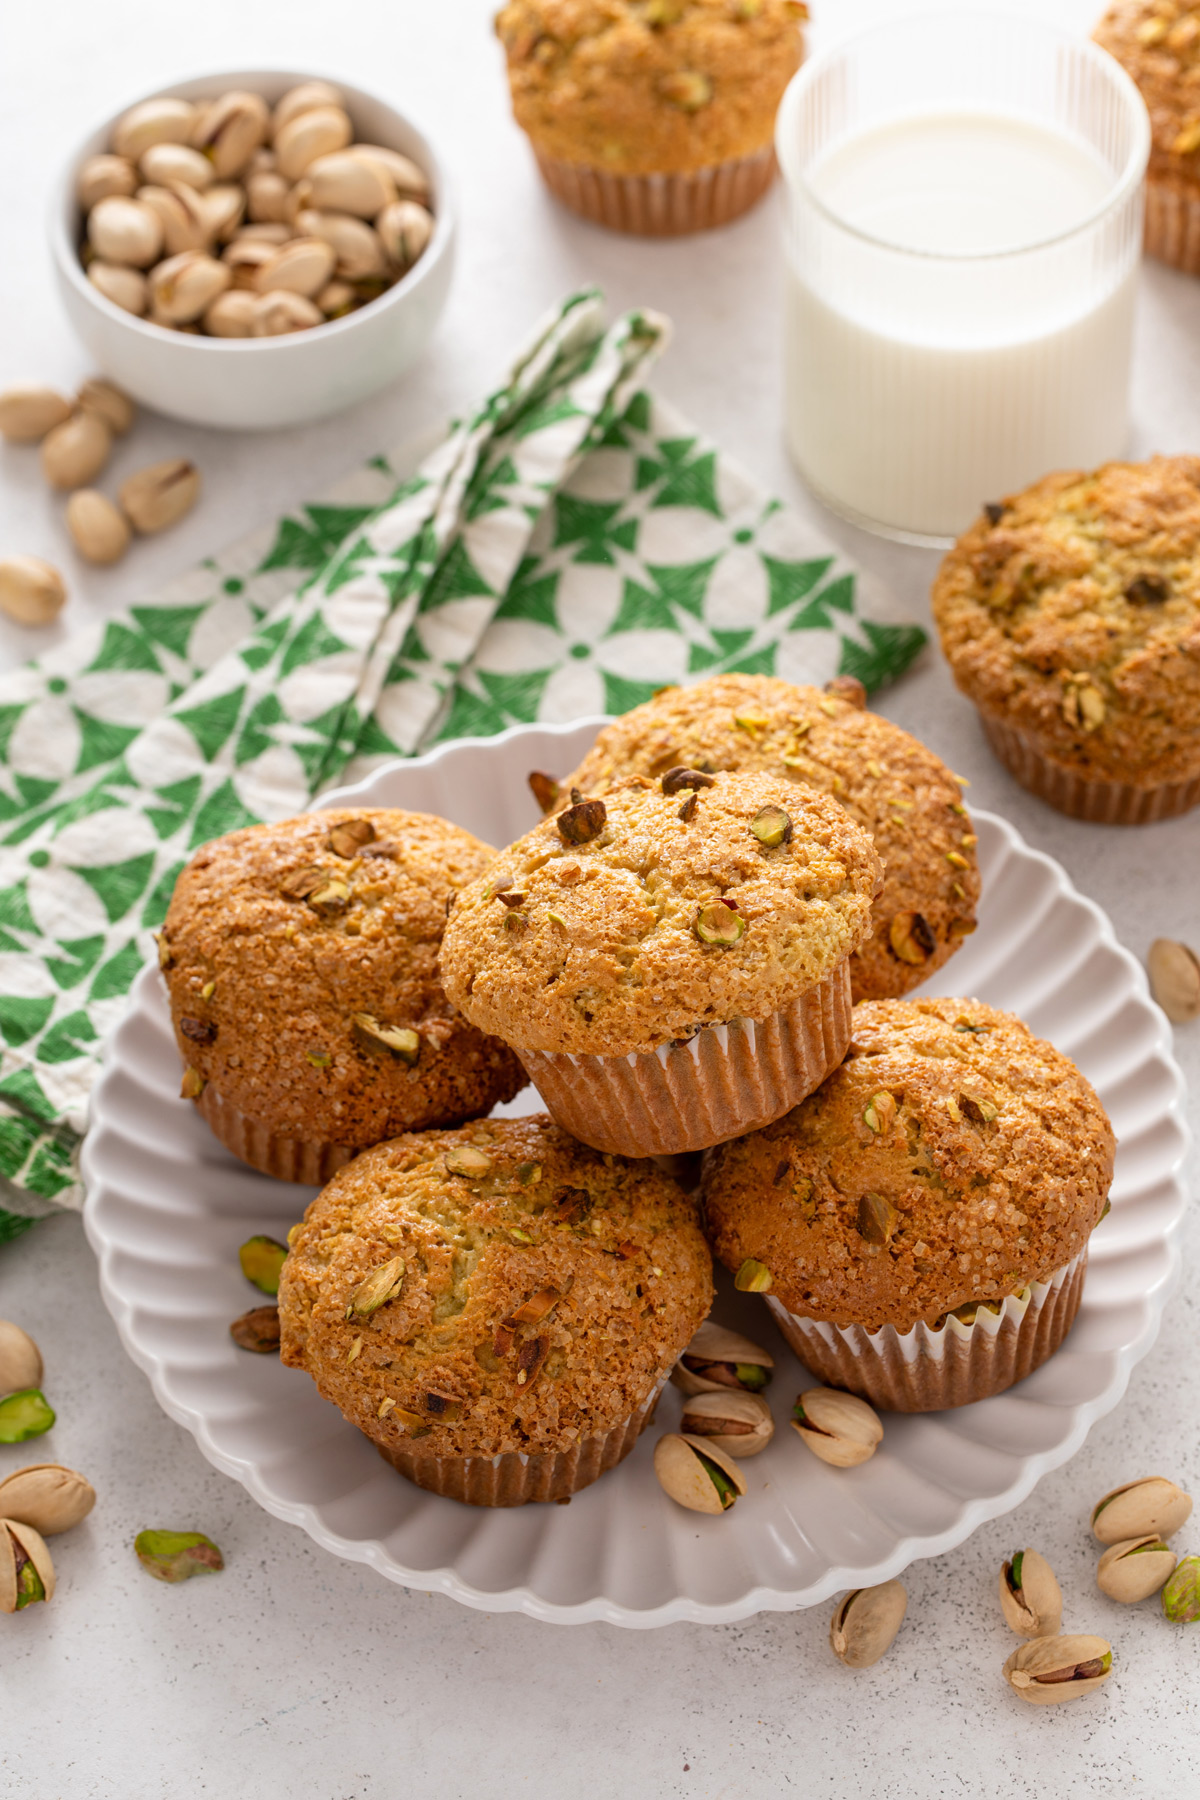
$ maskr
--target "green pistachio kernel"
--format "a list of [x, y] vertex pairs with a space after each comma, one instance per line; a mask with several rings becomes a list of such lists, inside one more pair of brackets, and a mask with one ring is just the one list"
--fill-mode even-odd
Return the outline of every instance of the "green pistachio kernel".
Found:
[[274, 1296], [278, 1294], [282, 1267], [288, 1253], [286, 1246], [265, 1235], [255, 1235], [240, 1246], [239, 1259], [243, 1274], [257, 1288], [264, 1293]]
[[1200, 1556], [1190, 1555], [1181, 1559], [1162, 1589], [1162, 1608], [1168, 1620], [1178, 1623], [1190, 1623], [1200, 1621]]
[[758, 1391], [765, 1387], [770, 1379], [770, 1370], [759, 1364], [738, 1363], [734, 1365], [738, 1382], [741, 1387], [750, 1391]]
[[18, 1443], [43, 1434], [54, 1425], [56, 1415], [38, 1388], [29, 1388], [10, 1394], [0, 1402], [0, 1443]]
[[135, 1551], [143, 1567], [155, 1578], [170, 1583], [178, 1583], [198, 1574], [217, 1572], [224, 1568], [223, 1556], [215, 1543], [203, 1533], [147, 1529], [137, 1535], [134, 1545]]

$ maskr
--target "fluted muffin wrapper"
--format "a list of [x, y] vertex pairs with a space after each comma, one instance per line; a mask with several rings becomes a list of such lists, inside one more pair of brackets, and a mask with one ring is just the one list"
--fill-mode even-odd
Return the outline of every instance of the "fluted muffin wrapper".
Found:
[[218, 1140], [242, 1161], [258, 1171], [283, 1181], [322, 1186], [358, 1153], [359, 1148], [279, 1134], [263, 1123], [250, 1117], [232, 1103], [211, 1083], [207, 1083], [196, 1101], [197, 1107]]
[[403, 1476], [425, 1490], [475, 1506], [508, 1507], [566, 1499], [585, 1488], [626, 1457], [652, 1419], [667, 1377], [663, 1376], [640, 1407], [609, 1431], [582, 1438], [568, 1451], [552, 1453], [507, 1452], [496, 1456], [429, 1457], [397, 1446], [376, 1444], [382, 1457]]
[[1147, 181], [1145, 199], [1144, 249], [1147, 254], [1191, 274], [1200, 274], [1200, 199], [1166, 183], [1157, 182], [1151, 178]]
[[556, 1122], [583, 1142], [601, 1151], [633, 1157], [668, 1155], [708, 1148], [771, 1123], [812, 1093], [845, 1056], [852, 1033], [849, 959], [844, 959], [819, 985], [762, 1021], [743, 1019], [703, 1028], [687, 1041], [625, 1056], [596, 1056], [535, 1052], [512, 1045]]
[[981, 1304], [973, 1323], [967, 1325], [952, 1315], [936, 1330], [920, 1321], [903, 1333], [889, 1325], [872, 1334], [858, 1325], [842, 1326], [794, 1315], [772, 1294], [765, 1297], [780, 1330], [795, 1353], [822, 1383], [860, 1395], [882, 1410], [909, 1413], [933, 1411], [965, 1405], [1004, 1391], [1044, 1363], [1062, 1344], [1079, 1309], [1088, 1254], [1086, 1245], [1069, 1263], [1045, 1281], [1033, 1283], [1018, 1296], [1006, 1297], [998, 1313]]
[[1082, 775], [1047, 758], [1029, 735], [995, 715], [981, 711], [980, 719], [992, 750], [1021, 785], [1064, 814], [1091, 822], [1121, 825], [1142, 824], [1179, 816], [1200, 803], [1200, 773], [1185, 781], [1147, 786]]
[[534, 144], [534, 152], [541, 175], [551, 192], [567, 207], [591, 221], [614, 230], [649, 236], [675, 236], [720, 226], [750, 210], [772, 185], [777, 169], [773, 145], [745, 157], [729, 160], [687, 174], [617, 175], [582, 164], [550, 157]]

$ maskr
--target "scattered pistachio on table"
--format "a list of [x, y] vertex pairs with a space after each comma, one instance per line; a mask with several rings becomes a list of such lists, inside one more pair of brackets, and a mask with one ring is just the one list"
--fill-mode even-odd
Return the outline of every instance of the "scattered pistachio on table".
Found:
[[1173, 1623], [1190, 1623], [1200, 1621], [1200, 1556], [1188, 1555], [1182, 1558], [1162, 1588], [1162, 1606], [1165, 1617]]
[[1101, 1558], [1097, 1572], [1097, 1584], [1106, 1595], [1124, 1604], [1136, 1603], [1159, 1591], [1176, 1567], [1176, 1556], [1156, 1533], [1110, 1545]]
[[0, 1613], [16, 1613], [35, 1603], [49, 1601], [55, 1592], [55, 1574], [53, 1564], [43, 1538], [35, 1528], [17, 1520], [0, 1518]]
[[[406, 275], [427, 249], [434, 230], [430, 184], [417, 164], [393, 148], [354, 142], [354, 128], [339, 88], [313, 80], [289, 90], [271, 110], [260, 95], [239, 89], [197, 104], [163, 95], [133, 108], [116, 123], [110, 149], [87, 158], [77, 176], [76, 193], [82, 216], [81, 254], [89, 279], [112, 303], [165, 328], [221, 337], [273, 336], [311, 328], [368, 304]], [[239, 330], [250, 309], [218, 302], [245, 279], [247, 244], [264, 242], [256, 233], [266, 223], [279, 229], [274, 255], [256, 262], [256, 289], [270, 304], [254, 312], [255, 328]], [[335, 272], [341, 285], [333, 305], [320, 303]], [[170, 266], [183, 255], [199, 259], [181, 269]], [[289, 293], [303, 304], [279, 303]]]
[[11, 1321], [0, 1319], [0, 1396], [23, 1389], [40, 1387], [44, 1372], [42, 1357], [34, 1340], [19, 1326]]
[[1109, 1678], [1112, 1665], [1112, 1647], [1102, 1638], [1083, 1634], [1034, 1638], [1019, 1647], [1004, 1663], [1003, 1676], [1021, 1699], [1034, 1704], [1049, 1704], [1065, 1702], [1095, 1691]]
[[1172, 1023], [1184, 1023], [1200, 1017], [1200, 959], [1190, 947], [1174, 940], [1160, 938], [1153, 941], [1147, 956], [1147, 967], [1153, 996]]
[[65, 516], [68, 531], [77, 551], [88, 561], [101, 566], [117, 562], [128, 547], [131, 537], [130, 525], [121, 510], [101, 492], [92, 488], [80, 488], [70, 495]]
[[824, 1462], [842, 1468], [858, 1466], [873, 1456], [883, 1436], [883, 1426], [873, 1408], [865, 1401], [853, 1395], [826, 1388], [814, 1388], [801, 1393], [793, 1408], [792, 1426], [810, 1450]]
[[134, 1549], [143, 1568], [156, 1579], [173, 1584], [186, 1580], [195, 1575], [222, 1571], [224, 1567], [223, 1555], [217, 1545], [203, 1533], [152, 1529], [145, 1529], [138, 1534], [134, 1543]]
[[746, 1493], [746, 1483], [734, 1460], [709, 1439], [669, 1432], [659, 1439], [654, 1451], [654, 1466], [657, 1479], [669, 1497], [687, 1509], [718, 1516], [731, 1508], [738, 1498]]
[[1190, 1497], [1174, 1483], [1162, 1477], [1149, 1477], [1127, 1483], [1105, 1495], [1092, 1510], [1091, 1523], [1093, 1534], [1102, 1544], [1111, 1545], [1153, 1533], [1165, 1539], [1178, 1531], [1191, 1515], [1193, 1502]]
[[55, 1535], [71, 1529], [90, 1513], [95, 1503], [95, 1489], [81, 1474], [62, 1465], [46, 1463], [31, 1465], [13, 1473], [0, 1482], [0, 1516], [33, 1527], [43, 1536]]
[[830, 1625], [829, 1641], [833, 1654], [846, 1666], [857, 1670], [876, 1664], [891, 1646], [903, 1622], [907, 1607], [907, 1594], [903, 1585], [896, 1579], [877, 1586], [853, 1591], [844, 1596], [835, 1608]]
[[280, 1347], [280, 1324], [278, 1307], [274, 1305], [264, 1305], [250, 1310], [232, 1322], [229, 1329], [231, 1336], [240, 1349], [261, 1354], [278, 1354]]
[[1061, 1628], [1063, 1603], [1059, 1584], [1048, 1562], [1035, 1550], [1028, 1548], [1017, 1552], [1002, 1567], [999, 1579], [999, 1597], [1005, 1620], [1014, 1632], [1029, 1639], [1057, 1635]]

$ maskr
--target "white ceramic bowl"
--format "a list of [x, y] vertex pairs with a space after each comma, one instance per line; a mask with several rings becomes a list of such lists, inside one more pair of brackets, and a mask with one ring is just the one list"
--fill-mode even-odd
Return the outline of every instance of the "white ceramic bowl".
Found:
[[452, 273], [455, 233], [454, 203], [445, 170], [425, 136], [397, 110], [364, 91], [339, 81], [358, 140], [386, 145], [411, 157], [428, 176], [433, 190], [435, 228], [430, 245], [411, 271], [376, 300], [351, 315], [308, 330], [270, 339], [224, 340], [173, 332], [136, 317], [107, 300], [88, 279], [78, 256], [80, 214], [75, 195], [77, 174], [85, 158], [109, 148], [113, 124], [132, 105], [161, 93], [196, 101], [239, 87], [258, 92], [272, 105], [290, 88], [315, 77], [309, 72], [276, 70], [217, 73], [159, 88], [129, 101], [77, 146], [51, 198], [50, 238], [59, 289], [68, 317], [101, 369], [136, 399], [156, 411], [194, 423], [243, 430], [276, 428], [314, 420], [354, 404], [395, 379], [424, 350], [444, 306]]

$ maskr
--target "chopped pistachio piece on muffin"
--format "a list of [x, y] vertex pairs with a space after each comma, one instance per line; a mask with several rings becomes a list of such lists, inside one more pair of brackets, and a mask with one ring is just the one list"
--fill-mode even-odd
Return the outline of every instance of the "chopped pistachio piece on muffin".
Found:
[[448, 905], [462, 887], [490, 865], [494, 850], [441, 819], [396, 810], [318, 812], [232, 833], [201, 848], [179, 876], [160, 940], [160, 955], [185, 1072], [185, 1089], [230, 1147], [276, 1175], [293, 1173], [274, 1159], [273, 1143], [316, 1147], [319, 1180], [355, 1151], [414, 1127], [456, 1124], [514, 1096], [525, 1080], [515, 1059], [502, 1044], [468, 1024], [447, 1001], [438, 977], [437, 960]]
[[876, 1332], [889, 1324], [904, 1333], [919, 1320], [935, 1325], [956, 1308], [1006, 1298], [1064, 1268], [1084, 1246], [1103, 1212], [1112, 1176], [1116, 1139], [1095, 1092], [1071, 1061], [1011, 1016], [971, 999], [867, 1002], [855, 1008], [852, 1046], [845, 1062], [796, 1110], [762, 1130], [716, 1149], [706, 1161], [703, 1194], [707, 1225], [716, 1253], [730, 1270], [755, 1257], [772, 1272], [771, 1294], [793, 1315]]
[[973, 930], [980, 887], [975, 836], [958, 781], [934, 753], [894, 724], [840, 694], [766, 677], [724, 674], [685, 688], [671, 688], [605, 727], [581, 765], [559, 785], [563, 796], [572, 786], [602, 796], [612, 784], [635, 774], [659, 778], [678, 764], [705, 770], [762, 770], [797, 788], [814, 788], [832, 795], [870, 835], [884, 864], [884, 882], [874, 903], [872, 936], [852, 954], [851, 979], [854, 1000], [894, 997], [909, 991], [943, 965]]
[[708, 1312], [712, 1297], [711, 1262], [692, 1205], [675, 1182], [653, 1165], [596, 1154], [541, 1116], [481, 1121], [456, 1131], [412, 1134], [366, 1152], [338, 1174], [310, 1206], [293, 1240], [279, 1293], [282, 1361], [308, 1372], [321, 1392], [386, 1452], [412, 1453], [435, 1470], [440, 1459], [561, 1456], [628, 1420], [654, 1393]]
[[[863, 940], [881, 873], [871, 840], [834, 801], [757, 773], [697, 775], [694, 786], [638, 776], [610, 787], [602, 800], [580, 794], [500, 855], [491, 871], [460, 893], [446, 930], [440, 963], [448, 996], [480, 1030], [501, 1034], [518, 1049], [619, 1058], [692, 1037], [698, 1028], [742, 1018], [762, 1020], [820, 985]], [[754, 826], [768, 808], [786, 813], [789, 829], [769, 844]]]
[[[932, 590], [933, 611], [956, 683], [979, 709], [993, 743], [1017, 776], [1055, 804], [1054, 773], [1145, 798], [1152, 811], [1129, 815], [1082, 810], [1081, 815], [1132, 823], [1200, 802], [1200, 456], [1159, 456], [1142, 463], [1110, 463], [1093, 472], [1057, 472], [988, 508], [945, 558]], [[1043, 767], [1041, 777], [1003, 747], [1014, 732]]]

